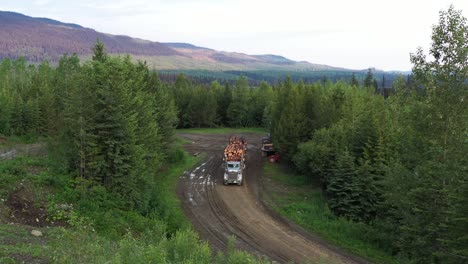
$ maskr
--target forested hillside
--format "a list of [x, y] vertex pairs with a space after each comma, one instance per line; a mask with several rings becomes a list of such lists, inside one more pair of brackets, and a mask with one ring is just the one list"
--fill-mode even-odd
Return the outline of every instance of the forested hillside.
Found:
[[[162, 195], [154, 192], [162, 182], [159, 173], [185, 156], [174, 142], [175, 128], [211, 127], [266, 127], [286, 164], [315, 182], [319, 182], [331, 211], [338, 217], [364, 225], [369, 231], [365, 236], [377, 248], [384, 251], [400, 263], [466, 263], [468, 259], [468, 176], [467, 172], [468, 90], [468, 35], [466, 18], [452, 7], [447, 11], [441, 11], [439, 24], [434, 26], [429, 59], [420, 48], [411, 57], [413, 69], [411, 78], [399, 77], [393, 84], [393, 93], [383, 94], [378, 83], [383, 81], [370, 70], [362, 81], [352, 75], [348, 82], [325, 79], [311, 84], [287, 78], [272, 85], [263, 81], [257, 86], [250, 85], [246, 77], [239, 77], [235, 83], [214, 81], [208, 86], [192, 82], [181, 73], [173, 83], [164, 82], [142, 62], [134, 63], [129, 56], [113, 57], [108, 55], [102, 42], [95, 43], [92, 60], [82, 63], [76, 55], [63, 55], [56, 68], [43, 61], [40, 65], [29, 65], [23, 57], [16, 60], [4, 59], [0, 65], [0, 135], [47, 139], [51, 162], [55, 168], [69, 176], [70, 201], [81, 201], [77, 212], [94, 219], [96, 227], [115, 216], [140, 221], [140, 236], [150, 220], [167, 222], [164, 232], [170, 242], [180, 229]], [[197, 260], [207, 263], [215, 261], [214, 255], [198, 243], [199, 256], [187, 254], [187, 259], [177, 259], [175, 252], [167, 252], [167, 262]], [[254, 261], [248, 256], [239, 254], [237, 261]], [[122, 236], [125, 232], [123, 226], [117, 233]]]
[[88, 60], [92, 53], [91, 47], [97, 38], [105, 44], [109, 54], [120, 55], [129, 54], [140, 60], [146, 60], [152, 69], [179, 70], [209, 70], [219, 72], [227, 70], [258, 70], [299, 71], [312, 72], [318, 70], [324, 71], [345, 70], [341, 68], [306, 62], [293, 61], [277, 55], [266, 54], [262, 55], [250, 55], [242, 53], [221, 51], [200, 47], [187, 43], [164, 43], [136, 38], [122, 35], [115, 35], [99, 32], [93, 29], [70, 23], [65, 23], [51, 19], [30, 17], [16, 12], [0, 11], [0, 59], [8, 58], [13, 59], [24, 57], [28, 62], [39, 63], [46, 60], [55, 65], [63, 54], [76, 54], [82, 59]]
[[133, 39], [127, 36], [116, 36], [102, 33], [75, 24], [65, 23], [50, 19], [29, 17], [18, 13], [0, 11], [0, 58], [9, 58], [16, 59], [23, 56], [29, 62], [39, 63], [45, 60], [55, 64], [63, 54], [72, 54], [76, 53], [79, 56], [88, 56], [92, 54], [91, 47], [98, 37], [102, 41], [106, 43], [108, 52], [116, 54], [129, 54], [145, 56], [159, 56], [178, 55], [179, 53], [162, 43]]

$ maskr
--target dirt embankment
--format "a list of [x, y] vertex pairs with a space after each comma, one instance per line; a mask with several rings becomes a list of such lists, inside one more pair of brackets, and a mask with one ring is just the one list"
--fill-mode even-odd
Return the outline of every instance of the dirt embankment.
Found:
[[[18, 181], [15, 185], [14, 189], [10, 191], [6, 198], [0, 206], [0, 223], [4, 222], [6, 223], [24, 225], [32, 227], [63, 226], [67, 224], [62, 220], [55, 220], [50, 216], [48, 211], [47, 190], [39, 189], [29, 180], [20, 180], [22, 177], [18, 177]], [[14, 159], [20, 156], [43, 156], [47, 154], [45, 143], [23, 144], [17, 144], [3, 145], [7, 140], [0, 138], [0, 161]], [[24, 167], [24, 173], [35, 175], [45, 170], [44, 167], [31, 165]]]
[[208, 241], [213, 248], [224, 251], [231, 236], [235, 237], [237, 247], [273, 261], [284, 263], [291, 261], [298, 263], [368, 263], [361, 259], [350, 255], [341, 250], [329, 245], [324, 241], [304, 231], [289, 224], [266, 208], [259, 198], [259, 185], [264, 161], [261, 156], [260, 149], [261, 136], [254, 134], [246, 133], [242, 135], [246, 138], [248, 145], [247, 158], [244, 184], [240, 186], [223, 186], [222, 181], [223, 170], [222, 163], [222, 156], [223, 150], [228, 141], [229, 135], [215, 135], [183, 134], [179, 135], [190, 142], [185, 147], [188, 152], [193, 154], [203, 152], [207, 153], [206, 159], [196, 168], [181, 177], [178, 193], [183, 202], [184, 210], [203, 239]]

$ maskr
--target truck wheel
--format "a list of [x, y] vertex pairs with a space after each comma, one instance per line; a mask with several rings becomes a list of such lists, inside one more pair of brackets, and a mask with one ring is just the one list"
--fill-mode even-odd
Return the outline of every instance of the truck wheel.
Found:
[[227, 181], [223, 181], [224, 186], [225, 185], [228, 185]]

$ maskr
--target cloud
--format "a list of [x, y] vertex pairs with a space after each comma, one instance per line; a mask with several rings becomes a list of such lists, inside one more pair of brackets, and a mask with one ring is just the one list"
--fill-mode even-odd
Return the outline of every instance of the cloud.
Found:
[[34, 0], [33, 3], [34, 5], [39, 6], [45, 6], [47, 5], [52, 1], [48, 0]]
[[421, 45], [427, 50], [426, 45], [430, 43], [431, 25], [438, 23], [438, 11], [446, 9], [452, 1], [456, 8], [463, 10], [465, 16], [468, 9], [468, 0], [389, 0], [385, 1], [365, 0], [329, 0], [325, 1], [293, 0], [149, 0], [82, 0], [78, 1], [40, 0], [0, 1], [0, 9], [16, 11], [32, 16], [47, 17], [65, 22], [77, 23], [106, 33], [126, 35], [156, 41], [183, 41], [211, 48], [248, 53], [277, 53], [294, 59], [355, 68], [365, 68], [371, 65], [381, 68], [407, 70], [409, 66], [408, 54]]

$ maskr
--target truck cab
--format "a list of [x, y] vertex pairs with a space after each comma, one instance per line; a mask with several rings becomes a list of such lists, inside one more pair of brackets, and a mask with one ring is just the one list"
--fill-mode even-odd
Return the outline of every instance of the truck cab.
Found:
[[262, 152], [262, 156], [267, 157], [268, 157], [275, 154], [276, 152], [273, 146], [273, 144], [270, 138], [271, 137], [263, 137], [262, 140], [262, 146], [261, 150]]
[[232, 184], [242, 185], [243, 181], [243, 171], [245, 167], [244, 161], [242, 160], [240, 161], [227, 161], [225, 165], [224, 180], [223, 182], [225, 185]]

